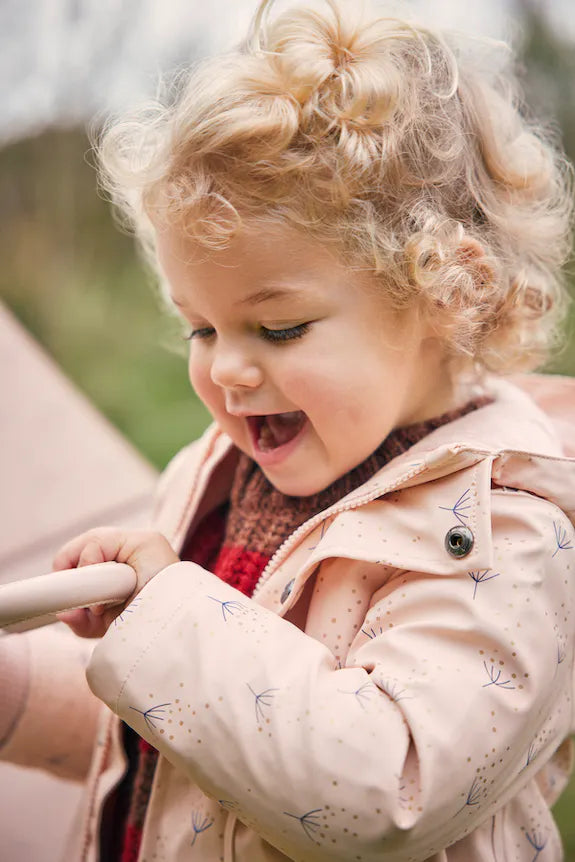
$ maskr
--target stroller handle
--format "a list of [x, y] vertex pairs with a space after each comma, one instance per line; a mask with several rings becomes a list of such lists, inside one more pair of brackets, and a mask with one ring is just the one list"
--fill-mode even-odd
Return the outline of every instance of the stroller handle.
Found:
[[87, 607], [98, 604], [122, 604], [136, 588], [137, 579], [134, 571], [129, 565], [113, 562], [108, 562], [59, 571], [0, 586], [0, 634], [20, 632], [58, 621], [54, 614], [62, 611]]

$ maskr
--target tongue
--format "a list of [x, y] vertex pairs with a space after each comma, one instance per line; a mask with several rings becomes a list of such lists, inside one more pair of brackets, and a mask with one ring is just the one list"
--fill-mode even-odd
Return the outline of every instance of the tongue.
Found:
[[261, 428], [259, 442], [260, 448], [265, 449], [275, 448], [285, 444], [295, 437], [302, 427], [305, 420], [305, 414], [300, 411], [272, 415], [268, 415]]

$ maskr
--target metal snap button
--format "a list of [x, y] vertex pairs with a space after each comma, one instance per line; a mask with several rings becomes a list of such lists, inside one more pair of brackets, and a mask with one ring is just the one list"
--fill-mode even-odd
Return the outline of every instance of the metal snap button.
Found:
[[472, 531], [467, 526], [455, 526], [448, 531], [445, 537], [445, 547], [448, 553], [453, 556], [459, 558], [467, 556], [473, 548], [474, 538]]
[[281, 603], [285, 603], [289, 597], [292, 591], [295, 582], [295, 578], [292, 578], [285, 586], [282, 593], [281, 598]]

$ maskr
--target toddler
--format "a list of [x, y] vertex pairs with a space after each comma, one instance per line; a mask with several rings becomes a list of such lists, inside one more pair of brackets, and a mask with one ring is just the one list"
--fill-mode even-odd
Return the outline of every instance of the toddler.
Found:
[[[191, 383], [215, 420], [203, 438], [178, 454], [162, 477], [153, 531], [91, 530], [67, 543], [55, 557], [55, 570], [114, 560], [133, 566], [139, 585], [127, 605], [70, 611], [61, 616], [77, 636], [101, 638], [92, 652], [66, 632], [44, 630], [10, 639], [25, 645], [30, 678], [22, 712], [12, 716], [1, 756], [87, 780], [85, 803], [67, 860], [233, 862], [357, 860], [361, 862], [559, 862], [561, 843], [549, 810], [568, 780], [571, 758], [575, 574], [575, 465], [560, 441], [561, 416], [575, 396], [570, 381], [525, 375], [515, 384], [503, 375], [537, 368], [555, 340], [566, 302], [559, 269], [569, 246], [569, 169], [522, 108], [507, 71], [489, 72], [478, 48], [344, 0], [290, 7], [280, 14], [263, 0], [242, 48], [196, 68], [174, 102], [118, 122], [105, 133], [101, 150], [104, 178], [158, 270], [168, 301], [186, 322]], [[11, 661], [24, 663], [23, 646], [13, 646]]]

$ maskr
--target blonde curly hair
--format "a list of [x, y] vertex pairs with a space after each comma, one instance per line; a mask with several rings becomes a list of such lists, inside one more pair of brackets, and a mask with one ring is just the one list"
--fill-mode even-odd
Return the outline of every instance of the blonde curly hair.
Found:
[[161, 220], [178, 226], [199, 243], [213, 249], [224, 248], [245, 223], [262, 221], [288, 224], [333, 247], [350, 267], [373, 272], [386, 299], [398, 310], [419, 305], [444, 341], [450, 355], [498, 372], [535, 368], [556, 342], [568, 298], [559, 270], [570, 248], [571, 171], [562, 154], [525, 113], [509, 68], [493, 73], [481, 67], [481, 50], [417, 25], [360, 9], [356, 0], [324, 0], [320, 9], [301, 5], [271, 18], [272, 0], [259, 3], [248, 40], [232, 53], [208, 59], [190, 73], [169, 105], [155, 104], [105, 129], [99, 149], [103, 183], [153, 258], [155, 225]]

